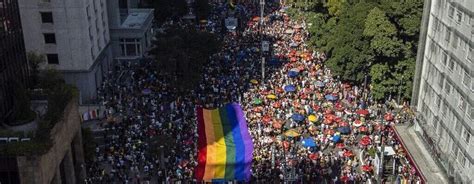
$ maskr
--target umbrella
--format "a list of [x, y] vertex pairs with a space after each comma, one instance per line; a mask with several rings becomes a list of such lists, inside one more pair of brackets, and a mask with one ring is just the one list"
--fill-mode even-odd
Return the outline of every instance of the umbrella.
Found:
[[350, 127], [346, 126], [342, 127], [339, 127], [337, 130], [343, 134], [347, 134], [350, 133]]
[[256, 16], [255, 16], [251, 19], [256, 22], [260, 20], [260, 17]]
[[367, 132], [368, 130], [369, 129], [365, 126], [361, 126], [360, 128], [359, 126], [359, 131], [362, 132]]
[[352, 157], [354, 155], [352, 151], [348, 150], [350, 151], [345, 151], [343, 154], [344, 157]]
[[276, 99], [277, 98], [276, 95], [272, 94], [270, 94], [266, 96], [268, 99]]
[[316, 122], [317, 121], [317, 117], [314, 115], [310, 115], [309, 117], [308, 115], [308, 120], [311, 122]]
[[339, 124], [340, 127], [344, 127], [349, 126], [349, 125], [350, 124], [345, 121], [340, 121]]
[[309, 157], [311, 160], [315, 160], [319, 158], [319, 154], [315, 153], [313, 153], [309, 155]]
[[357, 114], [362, 115], [364, 116], [369, 114], [369, 111], [365, 109], [360, 109], [356, 111]]
[[332, 122], [331, 120], [326, 118], [325, 120], [324, 118], [323, 124], [329, 125], [333, 123]]
[[287, 149], [289, 148], [290, 144], [288, 141], [283, 141], [282, 143], [284, 148]]
[[272, 58], [271, 60], [270, 58], [269, 64], [272, 65], [277, 65], [281, 64], [279, 59], [277, 58]]
[[369, 137], [366, 136], [362, 138], [359, 142], [359, 144], [363, 146], [367, 146], [367, 145], [371, 144], [371, 141]]
[[333, 136], [333, 137], [332, 141], [337, 143], [338, 142], [341, 140], [341, 136], [340, 135], [337, 135]]
[[278, 129], [280, 129], [282, 126], [280, 122], [273, 122], [272, 124], [273, 128]]
[[258, 81], [256, 79], [252, 79], [251, 81], [250, 79], [250, 83], [254, 84], [258, 84]]
[[292, 77], [291, 78], [298, 76], [298, 72], [293, 71], [289, 71], [288, 73], [288, 77]]
[[304, 116], [300, 114], [293, 114], [292, 117], [293, 120], [296, 121], [303, 121], [304, 120]]
[[299, 73], [300, 71], [300, 69], [298, 68], [293, 68], [289, 70], [292, 71]]
[[267, 123], [271, 121], [271, 117], [267, 115], [265, 115], [262, 119], [263, 122]]
[[354, 126], [359, 127], [363, 125], [363, 122], [359, 120], [355, 120], [353, 124]]
[[297, 60], [297, 58], [295, 57], [291, 57], [290, 60], [292, 62], [296, 62]]
[[313, 139], [311, 138], [305, 138], [307, 139], [303, 139], [302, 143], [304, 147], [315, 147], [317, 146]]
[[331, 129], [327, 129], [323, 132], [327, 135], [333, 135], [335, 132], [335, 130]]
[[254, 106], [255, 105], [259, 105], [262, 104], [262, 100], [258, 98], [255, 98], [253, 101]]
[[349, 177], [346, 175], [345, 175], [341, 177], [340, 180], [345, 183], [349, 181]]
[[332, 95], [327, 95], [325, 96], [326, 100], [333, 101], [337, 100], [337, 97]]
[[308, 130], [311, 131], [315, 131], [317, 129], [316, 126], [312, 125], [308, 127]]
[[372, 167], [370, 165], [366, 164], [367, 165], [362, 165], [361, 168], [361, 170], [365, 172], [369, 172], [372, 171]]
[[316, 81], [315, 84], [317, 87], [324, 87], [325, 86], [324, 82], [320, 81]]
[[281, 106], [281, 104], [277, 102], [276, 102], [271, 105], [275, 108], [280, 108]]
[[291, 47], [297, 47], [299, 44], [295, 42], [292, 42], [288, 45]]
[[152, 90], [151, 92], [151, 89], [147, 88], [142, 90], [142, 94], [147, 95], [151, 94]]
[[342, 149], [345, 147], [344, 143], [337, 143], [336, 146], [337, 148]]
[[287, 130], [284, 134], [285, 136], [290, 137], [296, 137], [300, 135], [295, 129], [289, 129], [291, 130]]
[[293, 85], [288, 85], [284, 87], [284, 90], [287, 92], [294, 92], [296, 89], [297, 88]]

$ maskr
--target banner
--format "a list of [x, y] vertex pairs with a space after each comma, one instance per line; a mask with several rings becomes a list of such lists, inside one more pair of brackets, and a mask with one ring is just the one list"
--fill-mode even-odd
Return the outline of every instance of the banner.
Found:
[[198, 164], [195, 170], [195, 178], [199, 181], [229, 181], [233, 180], [242, 181], [249, 181], [251, 177], [251, 173], [253, 146], [252, 140], [250, 136], [244, 114], [239, 104], [233, 103], [218, 109], [211, 110], [200, 107], [197, 108], [198, 137], [198, 151], [197, 158]]

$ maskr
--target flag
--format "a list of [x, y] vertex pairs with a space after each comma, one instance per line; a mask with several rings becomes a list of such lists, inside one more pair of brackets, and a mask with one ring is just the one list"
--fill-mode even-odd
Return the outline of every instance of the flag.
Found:
[[198, 141], [198, 151], [197, 158], [198, 164], [195, 170], [195, 178], [199, 181], [228, 181], [232, 180], [245, 181], [249, 181], [251, 176], [250, 171], [252, 163], [253, 144], [250, 136], [244, 114], [240, 105], [236, 103], [232, 103], [218, 109], [211, 110], [200, 107], [196, 109], [197, 113]]

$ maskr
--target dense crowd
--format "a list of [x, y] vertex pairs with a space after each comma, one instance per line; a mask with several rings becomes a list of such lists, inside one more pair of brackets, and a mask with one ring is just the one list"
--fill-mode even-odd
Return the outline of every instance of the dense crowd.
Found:
[[[375, 180], [376, 148], [382, 145], [395, 151], [386, 157], [386, 162], [395, 164], [392, 169], [397, 181], [413, 183], [420, 181], [418, 174], [409, 161], [391, 125], [402, 122], [402, 116], [394, 113], [394, 109], [386, 104], [378, 104], [370, 98], [370, 90], [343, 83], [331, 75], [331, 71], [324, 66], [325, 54], [308, 48], [305, 43], [308, 37], [305, 21], [293, 20], [285, 14], [285, 7], [281, 7], [277, 4], [267, 4], [266, 15], [263, 19], [264, 24], [260, 25], [261, 17], [251, 15], [258, 15], [257, 5], [244, 3], [237, 6], [246, 10], [238, 16], [245, 25], [236, 31], [217, 33], [224, 44], [222, 50], [211, 58], [205, 69], [199, 86], [185, 94], [177, 93], [172, 84], [177, 79], [172, 76], [162, 75], [153, 69], [153, 61], [146, 59], [135, 62], [125, 62], [105, 79], [100, 95], [106, 110], [106, 120], [100, 125], [104, 127], [105, 146], [96, 149], [97, 160], [88, 169], [89, 183], [163, 183], [186, 182], [193, 181], [193, 170], [197, 163], [195, 159], [197, 139], [195, 112], [196, 104], [209, 108], [218, 108], [230, 102], [239, 102], [244, 110], [254, 145], [254, 158], [252, 172], [252, 181], [266, 183], [280, 182], [287, 180], [306, 182], [337, 182], [360, 183]], [[213, 23], [207, 30], [222, 30], [224, 25], [221, 20], [227, 15], [221, 13], [225, 8], [223, 4], [217, 5], [208, 21]], [[271, 50], [267, 53], [261, 53], [261, 39], [271, 42]], [[266, 57], [265, 69], [266, 77], [262, 81], [260, 68], [262, 56]], [[164, 26], [172, 24], [185, 24], [181, 22], [167, 22]]]

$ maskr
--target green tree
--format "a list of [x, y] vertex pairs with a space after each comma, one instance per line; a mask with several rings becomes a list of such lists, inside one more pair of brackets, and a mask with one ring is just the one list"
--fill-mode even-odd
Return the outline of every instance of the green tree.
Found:
[[12, 111], [13, 113], [12, 117], [13, 117], [9, 123], [11, 125], [19, 125], [33, 121], [36, 116], [36, 115], [31, 109], [30, 97], [28, 93], [27, 89], [24, 84], [15, 79], [14, 79], [12, 83], [12, 87], [14, 92], [13, 95], [14, 99], [14, 103]]
[[[199, 80], [199, 76], [201, 76], [202, 67], [208, 62], [208, 58], [214, 53], [219, 51], [221, 44], [216, 35], [191, 28], [172, 27], [162, 33], [157, 34], [157, 40], [153, 42], [153, 47], [150, 53], [156, 58], [158, 67], [165, 73], [174, 73], [178, 78], [175, 84], [181, 89], [188, 89], [196, 84]], [[206, 43], [206, 47], [203, 47], [202, 43]]]
[[45, 62], [46, 60], [45, 56], [35, 52], [28, 52], [27, 55], [30, 71], [31, 87], [34, 88], [38, 85], [39, 75], [39, 66], [40, 64]]
[[398, 55], [401, 50], [402, 42], [396, 37], [397, 33], [397, 29], [388, 19], [383, 11], [376, 7], [374, 7], [369, 13], [365, 22], [365, 28], [363, 34], [371, 39], [370, 45], [376, 55], [388, 57], [394, 57], [398, 56]]
[[187, 4], [185, 0], [147, 0], [147, 4], [151, 5], [152, 8], [154, 8], [155, 18], [155, 20], [159, 22], [160, 23], [164, 22], [165, 20], [169, 18], [173, 18], [182, 16], [187, 13]]
[[342, 14], [343, 8], [345, 1], [346, 0], [328, 0], [325, 6], [327, 7], [329, 14], [329, 15], [333, 16], [337, 16], [336, 17]]

